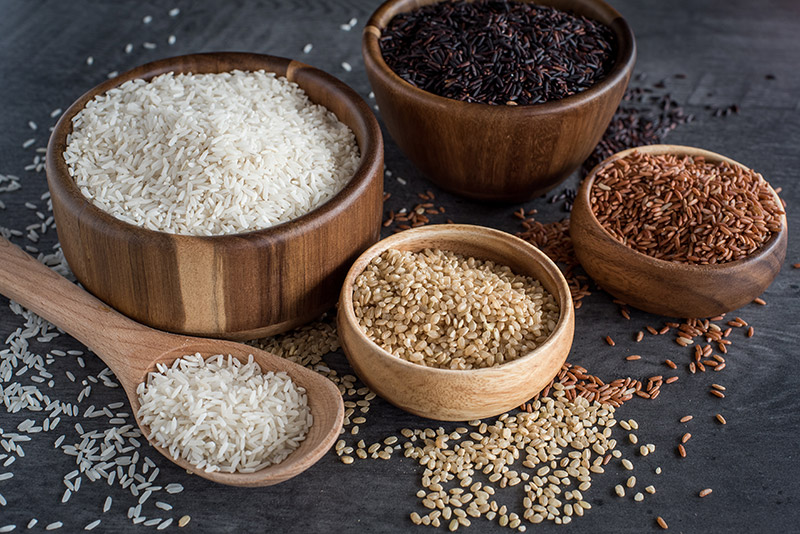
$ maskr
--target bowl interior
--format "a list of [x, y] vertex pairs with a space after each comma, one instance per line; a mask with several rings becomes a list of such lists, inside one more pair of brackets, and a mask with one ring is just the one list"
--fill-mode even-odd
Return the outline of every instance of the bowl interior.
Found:
[[[345, 281], [339, 313], [345, 313], [345, 319], [354, 325], [363, 338], [367, 340], [374, 351], [410, 369], [445, 375], [495, 373], [499, 370], [515, 368], [524, 365], [525, 361], [551, 349], [555, 339], [563, 336], [572, 328], [574, 312], [570, 290], [559, 268], [543, 253], [528, 243], [508, 233], [489, 228], [470, 225], [448, 224], [422, 227], [401, 232], [381, 241], [363, 253], [352, 267]], [[422, 366], [397, 357], [380, 347], [361, 330], [353, 310], [352, 295], [355, 280], [372, 260], [389, 248], [417, 252], [428, 248], [445, 250], [478, 259], [491, 260], [510, 267], [515, 273], [529, 276], [539, 281], [542, 285], [555, 299], [559, 306], [559, 317], [555, 327], [545, 342], [532, 351], [516, 359], [494, 367], [465, 370], [442, 369]]]
[[151, 238], [162, 233], [130, 224], [115, 218], [94, 205], [84, 197], [69, 174], [68, 168], [63, 156], [67, 143], [67, 137], [72, 130], [72, 120], [92, 99], [130, 80], [137, 79], [149, 80], [164, 73], [217, 73], [238, 70], [248, 71], [263, 70], [283, 76], [299, 85], [313, 102], [327, 108], [354, 132], [361, 155], [361, 161], [353, 177], [340, 192], [323, 205], [293, 220], [264, 229], [218, 236], [193, 236], [170, 234], [174, 239], [227, 239], [233, 236], [246, 238], [276, 235], [288, 228], [310, 223], [319, 218], [324, 220], [346, 204], [348, 199], [364, 190], [376, 173], [382, 172], [383, 146], [379, 126], [370, 108], [357, 93], [338, 79], [318, 69], [291, 59], [254, 53], [218, 52], [181, 56], [163, 59], [134, 68], [89, 90], [71, 105], [57, 122], [47, 147], [47, 172], [49, 186], [63, 195], [69, 208], [78, 212], [87, 211], [107, 225], [122, 229], [133, 230]]
[[[519, 106], [498, 106], [481, 103], [467, 103], [439, 96], [415, 87], [396, 74], [385, 62], [380, 47], [379, 40], [382, 32], [396, 15], [414, 10], [420, 7], [437, 3], [444, 0], [388, 0], [373, 13], [364, 30], [364, 50], [379, 67], [380, 74], [393, 83], [399, 83], [416, 97], [422, 99], [427, 99], [440, 105], [463, 105], [478, 109], [485, 108], [487, 113], [505, 113], [517, 115], [532, 115], [549, 113], [582, 104], [599, 94], [609, 91], [629, 74], [635, 60], [635, 42], [632, 30], [623, 17], [613, 8], [602, 0], [537, 0], [533, 3], [547, 6], [581, 15], [602, 23], [611, 29], [615, 37], [615, 47], [616, 55], [614, 64], [606, 76], [596, 84], [581, 92], [561, 99], [533, 105]], [[528, 2], [533, 0], [521, 0]]]
[[[589, 208], [588, 215], [593, 225], [597, 227], [604, 242], [604, 246], [611, 247], [619, 254], [630, 257], [635, 257], [635, 261], [649, 265], [656, 269], [676, 273], [696, 273], [727, 270], [745, 267], [749, 264], [756, 262], [763, 258], [774, 254], [787, 230], [787, 221], [785, 213], [781, 217], [781, 231], [773, 234], [767, 242], [753, 254], [744, 258], [731, 262], [703, 265], [667, 261], [644, 254], [628, 247], [620, 242], [602, 226], [595, 216], [593, 211]], [[616, 161], [636, 152], [658, 155], [670, 154], [684, 156], [702, 157], [711, 162], [725, 162], [731, 165], [749, 169], [744, 165], [723, 155], [711, 151], [689, 146], [660, 144], [637, 147], [621, 151], [611, 156], [594, 167], [584, 181], [579, 193], [583, 198], [587, 206], [591, 206], [591, 197], [590, 192], [599, 171]], [[770, 191], [775, 197], [776, 202], [781, 206], [781, 200], [773, 188], [767, 184]]]

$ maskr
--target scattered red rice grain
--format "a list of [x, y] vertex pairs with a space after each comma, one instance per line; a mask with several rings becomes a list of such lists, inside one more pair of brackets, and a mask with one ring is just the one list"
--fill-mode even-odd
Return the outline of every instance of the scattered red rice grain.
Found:
[[693, 416], [691, 415], [687, 415], [678, 420], [682, 423], [685, 423], [693, 419]]
[[[538, 248], [559, 265], [567, 281], [576, 310], [582, 306], [582, 299], [590, 294], [587, 276], [575, 273], [580, 265], [575, 255], [569, 231], [569, 218], [546, 224], [541, 223], [532, 218], [527, 218], [521, 222], [524, 230], [515, 235], [532, 244]], [[537, 210], [528, 210], [527, 216], [535, 214]]]
[[674, 376], [667, 378], [665, 381], [666, 384], [670, 384], [675, 382], [678, 381], [679, 377], [677, 376]]
[[685, 433], [681, 438], [681, 443], [684, 444], [689, 441], [690, 438], [691, 440], [692, 435], [689, 433]]
[[643, 341], [642, 340], [644, 336], [644, 332], [640, 331], [638, 331], [636, 335], [635, 340], [637, 343], [641, 341]]
[[631, 361], [640, 360], [642, 356], [638, 355], [631, 355], [627, 357], [626, 358], [627, 361]]
[[703, 498], [712, 493], [713, 490], [711, 488], [708, 488], [704, 489], [699, 492], [699, 497]]
[[605, 338], [606, 343], [611, 346], [615, 346], [615, 343], [611, 337], [607, 335]]
[[720, 391], [713, 389], [709, 392], [713, 395], [719, 398], [725, 398], [725, 394]]
[[659, 527], [665, 530], [668, 530], [668, 526], [665, 520], [660, 516], [656, 517], [656, 521]]
[[727, 422], [723, 415], [719, 413], [718, 412], [715, 416], [715, 417], [719, 423], [723, 425], [727, 424]]
[[767, 304], [764, 300], [759, 297], [758, 297], [753, 300], [754, 303], [759, 305], [764, 306]]
[[658, 331], [654, 328], [648, 325], [646, 328], [650, 334], [654, 335], [658, 335]]
[[667, 358], [664, 362], [668, 367], [672, 369], [676, 369], [677, 367], [677, 366], [672, 360], [668, 359]]
[[795, 269], [800, 269], [800, 263], [795, 263], [791, 266]]
[[720, 391], [726, 391], [726, 389], [725, 387], [721, 385], [716, 383], [712, 383], [711, 386], [713, 388]]
[[746, 336], [749, 338], [753, 337], [754, 333], [754, 327], [752, 326], [750, 326], [747, 331]]
[[686, 451], [683, 445], [684, 444], [679, 444], [677, 448], [678, 450], [679, 455], [683, 458], [685, 458], [687, 455]]

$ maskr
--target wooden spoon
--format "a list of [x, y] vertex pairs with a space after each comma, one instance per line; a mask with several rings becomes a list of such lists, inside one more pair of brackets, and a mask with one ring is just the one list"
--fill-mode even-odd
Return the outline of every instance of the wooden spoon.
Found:
[[72, 335], [101, 358], [115, 375], [127, 394], [136, 422], [150, 442], [149, 429], [141, 423], [138, 414], [140, 404], [135, 389], [159, 363], [169, 364], [181, 356], [198, 353], [206, 357], [218, 354], [229, 354], [246, 363], [249, 354], [266, 371], [285, 371], [297, 385], [306, 389], [308, 402], [314, 419], [313, 424], [301, 446], [280, 463], [251, 473], [208, 473], [184, 460], [173, 458], [167, 450], [151, 442], [160, 453], [181, 467], [211, 481], [237, 486], [265, 486], [279, 483], [297, 475], [318, 461], [333, 444], [342, 426], [344, 408], [342, 398], [336, 386], [325, 377], [304, 367], [259, 349], [230, 341], [174, 335], [146, 327], [125, 317], [82, 289], [40, 263], [4, 238], [0, 238], [0, 292]]

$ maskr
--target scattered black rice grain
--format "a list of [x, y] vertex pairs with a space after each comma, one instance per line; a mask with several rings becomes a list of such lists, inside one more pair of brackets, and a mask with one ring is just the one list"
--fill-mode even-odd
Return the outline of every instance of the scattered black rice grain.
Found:
[[[620, 151], [638, 146], [657, 144], [662, 142], [667, 133], [679, 126], [694, 121], [694, 116], [685, 112], [678, 102], [674, 100], [668, 92], [663, 93], [659, 90], [666, 87], [663, 80], [651, 86], [646, 85], [629, 87], [602, 138], [592, 153], [583, 164], [583, 175], [588, 174], [593, 167], [608, 157]], [[645, 75], [637, 75], [636, 81], [645, 80]]]
[[584, 91], [606, 76], [614, 62], [614, 37], [610, 29], [598, 22], [549, 7], [523, 2], [491, 0], [478, 0], [474, 2], [444, 1], [396, 15], [383, 32], [380, 41], [383, 58], [391, 69], [408, 82], [426, 91], [451, 99], [499, 105], [529, 105], [556, 100]]

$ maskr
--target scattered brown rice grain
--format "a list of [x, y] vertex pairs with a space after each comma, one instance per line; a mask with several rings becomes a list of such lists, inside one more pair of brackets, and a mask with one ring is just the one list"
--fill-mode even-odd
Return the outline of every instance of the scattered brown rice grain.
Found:
[[179, 527], [184, 527], [190, 522], [191, 518], [189, 515], [184, 515], [179, 519], [178, 524]]
[[753, 300], [754, 303], [759, 305], [764, 306], [767, 304], [766, 301], [765, 301], [759, 297], [758, 297]]
[[713, 490], [711, 488], [708, 488], [704, 489], [699, 492], [699, 497], [703, 498], [712, 493]]
[[627, 470], [633, 470], [634, 468], [633, 464], [627, 459], [622, 459], [621, 462], [622, 466]]
[[666, 530], [668, 529], [668, 526], [665, 520], [660, 516], [659, 515], [656, 519], [657, 524], [663, 529]]
[[626, 359], [627, 361], [631, 361], [640, 360], [642, 356], [638, 355], [629, 355], [631, 356], [627, 356]]
[[641, 331], [638, 331], [636, 335], [635, 340], [637, 343], [641, 341], [643, 339], [644, 335], [645, 334]]

